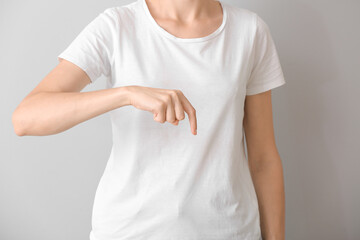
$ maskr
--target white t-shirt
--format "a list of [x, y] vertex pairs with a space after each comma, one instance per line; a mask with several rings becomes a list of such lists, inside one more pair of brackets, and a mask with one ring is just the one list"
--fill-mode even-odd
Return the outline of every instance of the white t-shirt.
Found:
[[93, 207], [91, 240], [257, 240], [261, 239], [258, 204], [245, 153], [243, 128], [244, 104], [245, 97], [279, 87], [285, 83], [277, 52], [267, 24], [254, 12], [222, 2], [223, 22], [215, 31], [205, 37], [193, 38], [179, 38], [160, 27], [152, 17], [144, 0], [137, 0], [129, 4], [108, 8], [91, 21], [58, 57], [72, 62], [84, 70], [94, 83], [101, 75], [106, 76], [106, 87], [111, 88], [132, 85], [181, 90], [196, 110], [198, 135], [191, 134], [188, 116], [176, 126], [166, 122], [162, 124], [154, 120], [152, 113], [138, 109], [130, 105], [110, 111], [113, 139], [113, 145], [106, 167], [98, 185]]

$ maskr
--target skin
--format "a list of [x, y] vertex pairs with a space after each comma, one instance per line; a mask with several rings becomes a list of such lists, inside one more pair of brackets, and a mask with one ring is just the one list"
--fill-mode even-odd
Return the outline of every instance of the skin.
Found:
[[[167, 122], [177, 125], [179, 121], [184, 119], [186, 111], [190, 122], [191, 133], [196, 135], [197, 124], [196, 117], [196, 111], [189, 101], [179, 89], [164, 89], [139, 86], [129, 86], [86, 92], [80, 92], [90, 81], [89, 77], [81, 68], [66, 60], [61, 60], [22, 101], [13, 112], [12, 119], [15, 133], [19, 136], [41, 136], [55, 134], [65, 131], [76, 125], [114, 109], [129, 105], [139, 109], [153, 113], [154, 121], [161, 123]], [[244, 132], [246, 137], [249, 165], [258, 200], [262, 235], [263, 240], [285, 240], [285, 202], [282, 163], [275, 142], [272, 117], [271, 90], [258, 94], [246, 96], [244, 110]], [[207, 0], [146, 0], [150, 12], [159, 25], [175, 36], [182, 38], [194, 38], [206, 36], [217, 29], [222, 23], [222, 11], [218, 2]]]
[[271, 90], [262, 93], [246, 96], [245, 100], [243, 124], [247, 147], [249, 166], [254, 185], [258, 199], [262, 237], [265, 240], [285, 240], [285, 198], [282, 163], [277, 149], [274, 135], [272, 109], [271, 94]]
[[215, 31], [221, 24], [223, 19], [221, 6], [217, 1], [203, 0], [146, 0], [146, 3], [152, 16], [156, 20], [157, 24], [173, 35], [180, 38], [196, 38], [206, 36]]
[[181, 91], [176, 89], [162, 89], [138, 86], [134, 85], [87, 92], [80, 92], [85, 86], [91, 82], [87, 74], [80, 68], [74, 64], [66, 60], [62, 60], [23, 100], [14, 111], [12, 117], [12, 121], [15, 133], [19, 136], [31, 135], [32, 136], [40, 136], [56, 134], [71, 128], [80, 123], [117, 108], [130, 105], [142, 110], [153, 112], [154, 120], [160, 123], [167, 121], [177, 126], [179, 121], [184, 119], [184, 110], [188, 115], [192, 134], [196, 135], [197, 124], [196, 117], [196, 111]]

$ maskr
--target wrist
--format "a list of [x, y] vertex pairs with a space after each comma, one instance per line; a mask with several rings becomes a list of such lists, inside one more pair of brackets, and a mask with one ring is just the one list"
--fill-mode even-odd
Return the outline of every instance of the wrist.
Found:
[[122, 86], [117, 88], [118, 96], [118, 100], [119, 106], [117, 107], [128, 106], [126, 105], [131, 105], [131, 91], [129, 86]]

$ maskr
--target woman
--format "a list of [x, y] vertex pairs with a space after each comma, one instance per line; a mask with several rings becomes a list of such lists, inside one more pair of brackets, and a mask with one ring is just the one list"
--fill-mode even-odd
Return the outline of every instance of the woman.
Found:
[[[113, 134], [113, 146], [104, 172], [99, 182], [93, 207], [91, 240], [140, 239], [154, 240], [167, 239], [177, 240], [192, 239], [226, 239], [257, 240], [284, 239], [284, 193], [281, 161], [275, 143], [272, 121], [271, 90], [285, 83], [277, 52], [267, 24], [254, 12], [219, 1], [207, 0], [138, 0], [127, 5], [108, 8], [87, 25], [73, 41], [58, 57], [60, 62], [18, 106], [13, 115], [14, 130], [19, 136], [30, 135], [43, 136], [62, 132], [80, 123], [110, 111]], [[89, 92], [80, 92], [86, 85], [95, 81], [102, 75], [106, 77], [106, 89]], [[244, 134], [246, 137], [248, 160], [245, 154]]]

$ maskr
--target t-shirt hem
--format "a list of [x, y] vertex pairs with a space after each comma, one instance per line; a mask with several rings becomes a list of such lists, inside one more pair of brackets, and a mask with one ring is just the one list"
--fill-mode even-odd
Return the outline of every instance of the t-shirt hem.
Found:
[[97, 78], [97, 77], [94, 72], [89, 69], [86, 65], [86, 64], [82, 62], [82, 61], [77, 58], [72, 56], [72, 55], [61, 53], [63, 54], [58, 55], [58, 59], [60, 62], [60, 58], [64, 59], [71, 62], [81, 68], [87, 74], [90, 79], [91, 83], [95, 82]]

